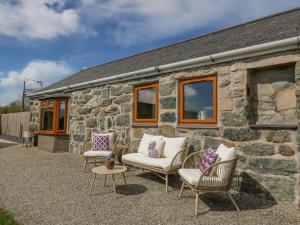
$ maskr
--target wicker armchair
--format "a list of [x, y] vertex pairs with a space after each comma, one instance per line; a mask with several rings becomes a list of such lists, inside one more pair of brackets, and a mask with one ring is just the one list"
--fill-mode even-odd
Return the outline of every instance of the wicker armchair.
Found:
[[146, 159], [142, 162], [138, 160], [136, 161], [132, 159], [125, 157], [130, 155], [137, 154], [136, 151], [133, 151], [132, 145], [138, 141], [134, 141], [130, 143], [123, 147], [122, 156], [122, 164], [126, 166], [135, 168], [140, 169], [151, 172], [159, 177], [165, 181], [165, 191], [168, 192], [169, 175], [174, 174], [178, 174], [178, 169], [180, 169], [182, 165], [183, 160], [184, 160], [188, 153], [189, 147], [185, 147], [174, 155], [174, 156], [168, 163], [164, 165], [160, 165], [159, 159], [160, 161], [164, 160], [167, 158], [153, 159], [151, 160], [157, 160], [157, 166], [155, 162], [154, 163], [154, 164], [148, 161], [146, 161], [150, 159]]
[[[199, 151], [191, 154], [185, 159], [182, 167], [179, 171], [180, 178], [183, 181], [179, 196], [181, 198], [184, 188], [186, 187], [190, 188], [192, 191], [196, 192], [195, 207], [195, 215], [198, 215], [198, 210], [199, 194], [205, 192], [219, 192], [227, 194], [239, 213], [240, 209], [233, 198], [230, 193], [230, 189], [232, 181], [234, 176], [238, 158], [234, 157], [227, 160], [217, 162], [209, 167], [202, 173], [199, 168], [199, 163], [202, 158], [204, 151]], [[204, 176], [206, 171], [214, 171], [212, 176]]]
[[83, 167], [82, 173], [84, 173], [86, 170], [87, 164], [95, 164], [96, 167], [98, 163], [103, 164], [107, 158], [112, 157], [114, 158], [117, 152], [119, 140], [119, 138], [114, 135], [110, 138], [113, 138], [113, 144], [109, 146], [109, 150], [107, 151], [92, 151], [92, 146], [91, 139], [86, 140], [84, 143], [84, 151], [82, 155], [85, 161]]

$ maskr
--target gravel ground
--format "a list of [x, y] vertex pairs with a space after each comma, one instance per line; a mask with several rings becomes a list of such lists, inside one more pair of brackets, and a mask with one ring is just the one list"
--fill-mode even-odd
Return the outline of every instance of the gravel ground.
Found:
[[111, 187], [103, 187], [103, 178], [98, 176], [95, 184], [95, 188], [91, 198], [88, 194], [92, 177], [91, 173], [82, 174], [81, 169], [83, 162], [80, 156], [69, 153], [51, 153], [40, 151], [35, 148], [23, 148], [19, 146], [6, 147], [0, 150], [0, 208], [4, 208], [11, 212], [17, 220], [26, 225], [59, 225], [66, 224], [70, 225], [117, 224], [161, 224], [165, 225], [188, 224], [225, 224], [236, 225], [241, 224], [246, 225], [250, 224], [261, 225], [269, 224], [271, 225], [300, 224], [300, 213], [294, 206], [280, 204], [274, 205], [269, 202], [263, 201], [244, 194], [233, 195], [242, 211], [238, 214], [227, 198], [219, 195], [203, 195], [199, 207], [210, 207], [210, 211], [197, 216], [193, 216], [194, 204], [194, 194], [186, 189], [183, 198], [178, 198], [178, 185], [175, 178], [171, 179], [172, 192], [165, 194], [163, 183], [153, 175], [139, 171], [134, 171], [127, 173], [127, 179], [128, 185], [124, 185], [121, 176], [116, 177], [117, 181], [118, 199], [114, 199]]

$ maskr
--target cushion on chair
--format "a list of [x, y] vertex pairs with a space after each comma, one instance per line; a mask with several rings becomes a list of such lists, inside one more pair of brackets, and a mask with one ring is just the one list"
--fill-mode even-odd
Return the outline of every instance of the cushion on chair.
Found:
[[93, 134], [92, 137], [92, 151], [108, 151], [109, 149], [109, 136], [106, 134]]
[[[165, 145], [163, 151], [163, 157], [164, 157], [168, 158], [173, 159], [176, 154], [184, 148], [186, 140], [186, 137], [169, 138], [165, 137], [162, 139], [165, 141]], [[180, 157], [178, 157], [179, 161], [181, 161]]]
[[[163, 139], [163, 136], [157, 136], [146, 134], [144, 134], [139, 146], [138, 151], [140, 153], [145, 154], [143, 155], [148, 156], [148, 147], [150, 142], [157, 141], [157, 142]], [[163, 148], [163, 145], [159, 146], [162, 148]]]
[[110, 157], [112, 154], [112, 152], [110, 151], [87, 151], [83, 153], [83, 157]]
[[[219, 156], [221, 162], [224, 161], [235, 158], [236, 157], [236, 153], [234, 148], [229, 148], [223, 144], [220, 144], [216, 152]], [[232, 168], [229, 166], [228, 165], [226, 166], [222, 164], [221, 163], [218, 167], [216, 172], [217, 176], [221, 178], [221, 179], [228, 178], [228, 177], [230, 174]]]
[[[200, 169], [190, 169], [184, 168], [186, 169], [179, 169], [178, 173], [183, 179], [187, 181], [190, 185], [195, 186], [198, 184], [200, 176], [202, 175], [202, 171], [201, 173]], [[212, 176], [203, 176], [201, 182], [200, 181], [200, 186], [209, 187], [221, 187], [226, 185], [226, 182], [222, 179], [220, 177]]]
[[[214, 150], [212, 148], [208, 148], [204, 154], [204, 155], [200, 163], [200, 169], [203, 174], [204, 172], [204, 171], [216, 162], [218, 158], [218, 154], [216, 154]], [[214, 173], [213, 172], [212, 170], [214, 167], [213, 168], [206, 171], [204, 175], [207, 176], [209, 176]]]
[[[171, 164], [172, 159], [166, 158], [151, 158], [146, 156], [142, 153], [129, 153], [131, 154], [126, 154], [122, 156], [122, 161], [125, 162], [125, 161], [130, 162], [141, 164], [153, 167], [157, 167], [165, 170], [168, 169]], [[174, 167], [176, 167], [180, 166], [180, 164], [173, 164]]]

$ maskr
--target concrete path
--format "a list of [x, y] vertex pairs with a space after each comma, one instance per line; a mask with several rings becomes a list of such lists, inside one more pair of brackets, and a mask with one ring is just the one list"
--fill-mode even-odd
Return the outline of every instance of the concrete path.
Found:
[[80, 156], [69, 153], [50, 153], [31, 148], [23, 148], [19, 146], [11, 146], [0, 151], [0, 207], [7, 209], [24, 225], [67, 225], [126, 224], [130, 225], [149, 224], [158, 224], [169, 225], [184, 224], [188, 225], [193, 224], [231, 224], [256, 225], [260, 224], [273, 225], [300, 224], [299, 211], [293, 206], [280, 204], [274, 205], [244, 194], [233, 195], [242, 211], [238, 214], [227, 198], [219, 195], [203, 195], [199, 208], [207, 206], [211, 208], [209, 212], [197, 216], [193, 216], [194, 204], [194, 193], [185, 190], [183, 199], [178, 198], [179, 183], [176, 178], [171, 179], [172, 191], [164, 193], [164, 184], [155, 176], [137, 171], [127, 173], [127, 179], [128, 185], [124, 185], [122, 177], [116, 176], [118, 198], [114, 199], [112, 187], [103, 187], [103, 178], [99, 176], [96, 181], [95, 188], [91, 197], [88, 194], [92, 177], [91, 173], [81, 174], [83, 161]]

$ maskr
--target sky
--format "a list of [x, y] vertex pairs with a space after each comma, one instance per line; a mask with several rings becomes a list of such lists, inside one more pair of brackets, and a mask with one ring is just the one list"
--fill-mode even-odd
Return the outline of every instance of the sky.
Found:
[[[81, 69], [97, 65], [144, 51], [170, 44], [264, 16], [300, 6], [300, 2], [296, 0], [199, 0], [0, 0], [0, 105], [5, 105], [15, 100], [20, 100], [22, 93], [22, 85], [24, 78], [42, 81], [44, 86], [51, 84]], [[28, 88], [36, 88], [38, 84], [29, 81]]]

